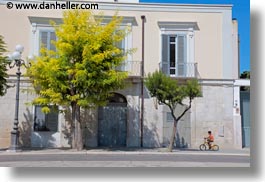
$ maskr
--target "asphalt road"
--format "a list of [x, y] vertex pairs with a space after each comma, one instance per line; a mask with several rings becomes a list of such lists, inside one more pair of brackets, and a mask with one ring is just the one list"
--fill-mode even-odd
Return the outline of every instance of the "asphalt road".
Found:
[[179, 154], [175, 155], [159, 154], [154, 155], [150, 154], [132, 154], [128, 155], [120, 154], [58, 154], [45, 154], [23, 155], [24, 154], [16, 155], [5, 155], [1, 154], [0, 157], [0, 166], [15, 167], [38, 167], [36, 166], [47, 167], [49, 166], [54, 167], [119, 167], [135, 167], [139, 166], [144, 167], [206, 167], [214, 166], [219, 167], [249, 167], [250, 163], [250, 156], [222, 155], [183, 155]]

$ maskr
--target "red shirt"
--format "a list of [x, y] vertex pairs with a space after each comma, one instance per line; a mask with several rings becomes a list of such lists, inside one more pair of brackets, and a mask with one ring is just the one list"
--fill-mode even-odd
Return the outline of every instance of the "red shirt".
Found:
[[214, 137], [211, 133], [211, 135], [209, 135], [208, 139], [213, 142], [214, 141]]

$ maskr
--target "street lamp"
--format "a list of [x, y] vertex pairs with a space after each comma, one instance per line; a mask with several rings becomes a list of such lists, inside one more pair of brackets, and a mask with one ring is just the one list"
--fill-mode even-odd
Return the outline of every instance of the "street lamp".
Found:
[[19, 120], [18, 122], [19, 104], [19, 99], [20, 83], [20, 79], [21, 73], [20, 68], [22, 65], [26, 67], [28, 67], [25, 62], [25, 61], [21, 59], [21, 55], [24, 49], [25, 48], [21, 45], [16, 45], [15, 50], [15, 52], [11, 53], [13, 54], [8, 56], [9, 58], [9, 65], [10, 69], [15, 67], [15, 66], [17, 67], [17, 71], [16, 73], [17, 77], [16, 90], [16, 96], [15, 111], [15, 115], [14, 119], [13, 128], [11, 132], [11, 144], [8, 150], [9, 151], [15, 152], [20, 151], [19, 142], [18, 143], [19, 133], [18, 128]]

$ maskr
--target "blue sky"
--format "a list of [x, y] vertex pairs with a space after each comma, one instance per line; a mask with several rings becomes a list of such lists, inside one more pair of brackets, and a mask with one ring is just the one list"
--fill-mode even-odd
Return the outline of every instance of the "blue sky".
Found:
[[140, 2], [145, 2], [162, 3], [166, 3], [197, 4], [230, 4], [234, 5], [232, 10], [233, 14], [232, 16], [238, 20], [239, 31], [240, 41], [240, 72], [242, 72], [246, 70], [250, 70], [250, 0], [140, 0]]

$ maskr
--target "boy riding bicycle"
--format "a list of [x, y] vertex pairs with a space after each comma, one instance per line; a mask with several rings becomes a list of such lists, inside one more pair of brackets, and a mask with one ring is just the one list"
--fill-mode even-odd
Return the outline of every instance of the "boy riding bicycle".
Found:
[[210, 150], [212, 146], [212, 142], [214, 142], [214, 136], [213, 136], [211, 131], [208, 131], [208, 137], [206, 138], [209, 146], [209, 148]]

